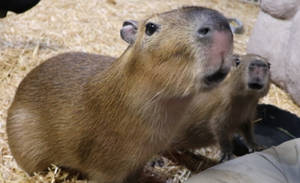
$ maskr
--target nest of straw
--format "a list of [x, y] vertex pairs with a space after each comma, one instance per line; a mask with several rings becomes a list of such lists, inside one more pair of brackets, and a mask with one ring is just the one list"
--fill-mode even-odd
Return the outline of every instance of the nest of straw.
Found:
[[[245, 53], [247, 42], [259, 10], [258, 5], [246, 3], [236, 0], [175, 0], [165, 1], [155, 0], [149, 1], [127, 0], [91, 0], [87, 1], [77, 0], [50, 0], [48, 1], [41, 1], [37, 6], [23, 14], [17, 15], [11, 13], [4, 19], [0, 19], [0, 134], [0, 182], [86, 182], [67, 177], [67, 173], [54, 166], [49, 168], [49, 173], [45, 175], [37, 174], [32, 177], [27, 176], [26, 173], [19, 168], [11, 155], [7, 143], [7, 138], [5, 132], [5, 126], [8, 108], [13, 99], [14, 94], [18, 85], [27, 73], [46, 59], [57, 54], [68, 51], [82, 51], [114, 56], [117, 57], [124, 51], [127, 45], [119, 36], [119, 31], [124, 20], [131, 19], [140, 19], [151, 14], [160, 12], [180, 7], [184, 5], [193, 5], [204, 6], [216, 9], [222, 12], [228, 17], [235, 17], [241, 20], [245, 26], [245, 32], [241, 35], [235, 35], [235, 52], [241, 54]], [[270, 94], [264, 98], [261, 102], [273, 104], [297, 114], [300, 115], [300, 109], [290, 99], [287, 94], [272, 84]], [[189, 175], [189, 171], [171, 164], [168, 165], [163, 171], [173, 175], [175, 182], [179, 182], [186, 179]], [[218, 149], [213, 148], [199, 150], [205, 155], [216, 158], [218, 153]]]

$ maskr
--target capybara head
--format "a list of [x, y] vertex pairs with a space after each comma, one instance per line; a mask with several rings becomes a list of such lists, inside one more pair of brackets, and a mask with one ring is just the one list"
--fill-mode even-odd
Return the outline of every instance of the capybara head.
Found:
[[267, 59], [255, 54], [246, 54], [248, 55], [234, 56], [233, 63], [234, 61], [235, 65], [236, 73], [234, 73], [236, 76], [236, 80], [241, 80], [239, 85], [239, 93], [249, 94], [250, 93], [254, 94], [258, 94], [259, 97], [265, 96], [267, 93], [269, 89], [270, 85], [270, 64], [267, 60]]
[[132, 60], [137, 60], [131, 63], [129, 70], [133, 73], [139, 73], [138, 77], [142, 77], [146, 73], [153, 72], [147, 75], [152, 77], [148, 78], [160, 85], [164, 85], [169, 89], [176, 91], [181, 91], [181, 94], [188, 94], [197, 91], [200, 89], [210, 88], [224, 79], [232, 64], [231, 59], [233, 40], [233, 36], [228, 21], [223, 15], [216, 11], [211, 9], [200, 7], [185, 7], [155, 15], [141, 22], [131, 21], [124, 22], [121, 32], [122, 38], [130, 44], [127, 52], [134, 53]]

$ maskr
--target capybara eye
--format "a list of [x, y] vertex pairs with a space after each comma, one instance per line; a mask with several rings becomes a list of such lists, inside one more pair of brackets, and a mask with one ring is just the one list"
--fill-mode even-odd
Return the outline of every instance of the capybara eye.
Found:
[[210, 28], [208, 27], [202, 27], [204, 28], [200, 28], [198, 31], [198, 32], [200, 36], [204, 36], [208, 34], [210, 30]]
[[271, 65], [272, 64], [268, 63], [267, 64], [268, 69], [270, 69]]
[[151, 36], [158, 28], [158, 26], [156, 24], [152, 23], [147, 23], [146, 25], [146, 29], [145, 33], [149, 36]]
[[235, 58], [234, 61], [236, 66], [238, 66], [240, 63], [240, 59], [239, 58]]

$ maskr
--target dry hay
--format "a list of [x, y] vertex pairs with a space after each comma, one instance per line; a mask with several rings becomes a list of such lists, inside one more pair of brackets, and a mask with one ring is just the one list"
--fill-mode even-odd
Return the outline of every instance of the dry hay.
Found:
[[[120, 39], [119, 32], [123, 21], [127, 19], [140, 19], [151, 14], [168, 10], [179, 7], [183, 5], [197, 5], [209, 7], [219, 10], [229, 17], [238, 17], [245, 25], [245, 34], [235, 36], [235, 51], [238, 53], [245, 53], [246, 44], [250, 33], [258, 12], [258, 7], [253, 4], [248, 4], [235, 0], [173, 0], [165, 1], [155, 0], [149, 1], [127, 0], [90, 0], [86, 1], [80, 0], [44, 0], [31, 10], [22, 15], [8, 14], [8, 17], [0, 20], [0, 117], [0, 182], [54, 182], [55, 179], [64, 179], [65, 175], [59, 171], [56, 167], [46, 176], [37, 175], [30, 178], [23, 171], [18, 168], [9, 151], [6, 138], [5, 129], [6, 113], [9, 106], [12, 101], [16, 88], [24, 76], [33, 68], [38, 65], [44, 60], [59, 53], [69, 51], [83, 51], [115, 56], [119, 56], [126, 47], [126, 43]], [[266, 103], [271, 103], [300, 115], [300, 109], [292, 103], [288, 96], [282, 91], [273, 85], [270, 94], [262, 100]], [[203, 153], [214, 154], [213, 151], [207, 150]]]

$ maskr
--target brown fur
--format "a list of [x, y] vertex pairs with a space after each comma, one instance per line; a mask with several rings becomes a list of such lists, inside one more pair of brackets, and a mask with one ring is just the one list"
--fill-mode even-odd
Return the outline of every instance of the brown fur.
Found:
[[[67, 53], [49, 59], [29, 73], [19, 86], [14, 100], [8, 112], [7, 127], [8, 141], [11, 151], [17, 162], [28, 173], [45, 170], [51, 163], [75, 169], [87, 175], [90, 180], [103, 183], [116, 183], [123, 182], [125, 178], [139, 168], [155, 154], [168, 148], [176, 134], [184, 125], [181, 120], [186, 108], [195, 96], [203, 89], [210, 88], [216, 84], [207, 82], [206, 78], [221, 71], [228, 70], [230, 63], [229, 57], [232, 49], [232, 36], [228, 23], [222, 15], [215, 11], [198, 7], [188, 7], [152, 16], [140, 24], [136, 41], [118, 59], [85, 53]], [[206, 22], [216, 26], [212, 28], [212, 35], [203, 40], [197, 37], [198, 26]], [[159, 30], [150, 36], [145, 34], [145, 27], [148, 22], [153, 22], [159, 25]]]
[[[232, 135], [238, 132], [242, 134], [249, 145], [253, 148], [256, 146], [253, 137], [253, 125], [252, 123], [255, 117], [256, 109], [259, 99], [266, 95], [269, 89], [270, 81], [270, 73], [268, 68], [262, 68], [268, 70], [263, 70], [260, 77], [264, 85], [262, 89], [258, 90], [253, 90], [248, 87], [248, 81], [253, 80], [249, 75], [256, 75], [255, 71], [249, 71], [249, 65], [256, 60], [261, 60], [268, 66], [267, 60], [257, 55], [248, 54], [248, 55], [240, 56], [240, 64], [233, 69], [224, 81], [219, 86], [208, 93], [204, 93], [200, 95], [193, 101], [192, 105], [184, 119], [192, 124], [188, 130], [184, 132], [184, 135], [178, 138], [175, 143], [175, 147], [179, 148], [198, 148], [216, 144], [219, 143], [224, 154], [225, 153], [232, 153]], [[203, 104], [206, 104], [204, 108]]]

